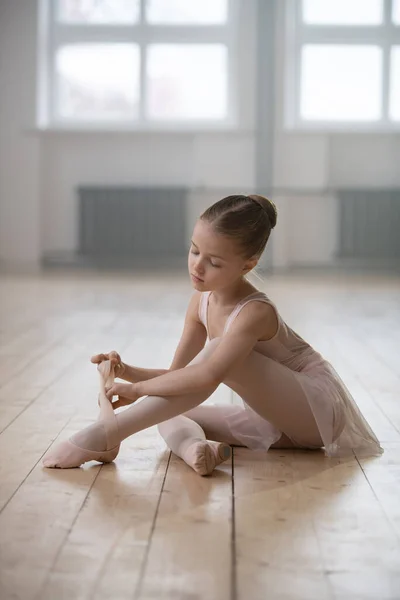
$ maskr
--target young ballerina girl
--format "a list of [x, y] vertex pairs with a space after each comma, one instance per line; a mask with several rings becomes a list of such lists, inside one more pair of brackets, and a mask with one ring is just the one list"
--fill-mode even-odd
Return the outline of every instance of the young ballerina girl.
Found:
[[[287, 448], [323, 449], [328, 456], [351, 453], [381, 454], [382, 448], [338, 374], [326, 360], [284, 322], [270, 298], [253, 287], [245, 276], [256, 266], [277, 220], [276, 206], [260, 195], [233, 195], [216, 202], [201, 215], [194, 228], [188, 260], [189, 273], [195, 290], [188, 305], [183, 333], [169, 369], [144, 369], [124, 364], [117, 352], [93, 356], [92, 362], [97, 363], [101, 375], [100, 412], [99, 420], [48, 452], [43, 461], [44, 466], [64, 468], [77, 467], [90, 460], [109, 462], [117, 457], [121, 441], [135, 433], [156, 424], [170, 449], [201, 475], [211, 474], [216, 465], [229, 458], [233, 444], [254, 449]], [[242, 397], [244, 405], [200, 406], [222, 382]], [[114, 377], [122, 378], [130, 383], [114, 383]], [[133, 405], [115, 414], [115, 408]]]

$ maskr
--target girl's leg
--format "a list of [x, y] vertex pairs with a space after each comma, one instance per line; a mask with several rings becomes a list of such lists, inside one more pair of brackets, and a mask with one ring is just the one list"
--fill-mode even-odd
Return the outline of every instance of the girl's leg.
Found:
[[[238, 407], [233, 405], [207, 405], [200, 406], [188, 411], [185, 415], [197, 423], [202, 429], [207, 439], [226, 443], [232, 446], [243, 446], [242, 442], [235, 438], [227, 422], [227, 418], [233, 413], [237, 414]], [[282, 449], [292, 449], [299, 446], [294, 443], [283, 433], [281, 437], [278, 441], [271, 445], [271, 448]]]
[[242, 446], [241, 442], [234, 437], [227, 423], [227, 418], [232, 412], [236, 412], [239, 407], [231, 405], [202, 405], [194, 408], [186, 412], [185, 416], [194, 421], [204, 432], [206, 439], [225, 443], [231, 446]]
[[[231, 456], [230, 446], [242, 446], [241, 442], [233, 436], [228, 423], [229, 416], [233, 413], [237, 413], [238, 407], [230, 405], [208, 406], [199, 406], [185, 413], [158, 425], [158, 430], [168, 446], [171, 450], [197, 472], [202, 475], [210, 474], [216, 466]], [[284, 435], [270, 448], [292, 448], [296, 446]]]
[[168, 446], [175, 454], [181, 458], [200, 475], [207, 475], [211, 473], [217, 465], [230, 458], [231, 454], [230, 444], [222, 443], [218, 441], [208, 441], [204, 431], [200, 425], [193, 420], [184, 415], [180, 415], [162, 423], [158, 426], [158, 430]]
[[[293, 447], [322, 448], [323, 444], [322, 438], [305, 393], [294, 372], [283, 365], [253, 350], [247, 358], [230, 373], [224, 383], [236, 392], [254, 411], [267, 420], [283, 433], [282, 438], [273, 446], [278, 448]], [[334, 422], [333, 408], [327, 404], [326, 408], [327, 412], [326, 417]]]

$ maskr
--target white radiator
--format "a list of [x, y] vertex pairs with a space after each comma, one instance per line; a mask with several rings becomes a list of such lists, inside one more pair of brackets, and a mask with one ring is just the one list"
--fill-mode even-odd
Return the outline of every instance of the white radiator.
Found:
[[340, 234], [339, 247], [339, 256], [343, 258], [368, 259], [378, 259], [392, 261], [400, 260], [400, 190], [394, 189], [377, 189], [375, 190], [348, 190], [338, 191], [340, 220], [339, 227]]
[[186, 259], [188, 244], [186, 233], [186, 215], [187, 193], [186, 188], [126, 187], [85, 187], [78, 188], [79, 206], [79, 255], [86, 260], [96, 263], [105, 263], [126, 265], [148, 264], [167, 265], [178, 264]]

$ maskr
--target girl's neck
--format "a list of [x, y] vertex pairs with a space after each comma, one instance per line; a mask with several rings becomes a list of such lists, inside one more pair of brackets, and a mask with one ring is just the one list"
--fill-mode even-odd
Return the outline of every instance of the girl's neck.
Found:
[[239, 280], [236, 284], [222, 289], [216, 290], [212, 290], [211, 293], [215, 304], [221, 306], [230, 306], [236, 303], [245, 296], [257, 291], [247, 280]]

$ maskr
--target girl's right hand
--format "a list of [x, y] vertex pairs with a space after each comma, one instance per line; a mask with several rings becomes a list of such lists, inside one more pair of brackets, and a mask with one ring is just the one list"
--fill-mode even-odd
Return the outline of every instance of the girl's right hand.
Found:
[[122, 376], [125, 369], [125, 365], [123, 363], [119, 354], [115, 351], [112, 351], [107, 354], [101, 354], [95, 355], [91, 357], [91, 362], [95, 364], [99, 364], [104, 361], [110, 360], [111, 364], [114, 368], [115, 376], [120, 378]]

